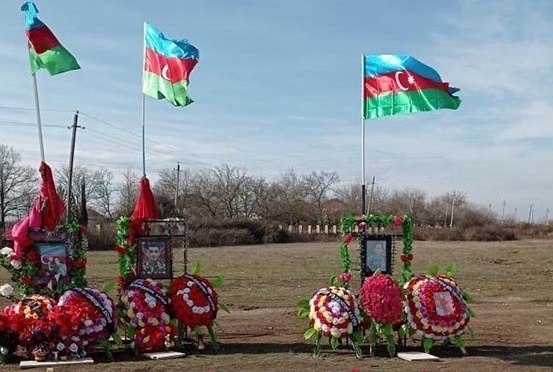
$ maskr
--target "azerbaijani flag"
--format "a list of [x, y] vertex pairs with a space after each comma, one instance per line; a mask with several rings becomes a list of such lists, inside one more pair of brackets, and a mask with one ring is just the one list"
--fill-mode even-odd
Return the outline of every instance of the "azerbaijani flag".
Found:
[[73, 70], [81, 69], [74, 56], [62, 46], [56, 37], [48, 27], [41, 21], [37, 18], [38, 10], [35, 4], [31, 2], [27, 2], [22, 5], [21, 9], [25, 14], [25, 25], [29, 48], [29, 57], [33, 76], [39, 68], [46, 68], [50, 75], [54, 75]]
[[462, 99], [452, 94], [460, 89], [450, 88], [448, 83], [443, 82], [439, 74], [433, 69], [411, 56], [385, 54], [383, 55], [369, 55], [364, 57], [364, 65], [363, 114], [365, 119], [394, 115], [442, 109], [458, 109]]
[[143, 93], [157, 99], [166, 99], [176, 106], [186, 106], [193, 102], [188, 95], [187, 90], [190, 73], [197, 64], [199, 57], [199, 51], [186, 40], [180, 40], [180, 41], [168, 39], [154, 26], [144, 23], [144, 49]]

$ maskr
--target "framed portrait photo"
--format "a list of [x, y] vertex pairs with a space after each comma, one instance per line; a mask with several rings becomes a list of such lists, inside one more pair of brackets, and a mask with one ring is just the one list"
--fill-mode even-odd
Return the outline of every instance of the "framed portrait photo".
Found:
[[164, 237], [138, 237], [137, 242], [138, 257], [137, 264], [137, 271], [138, 277], [145, 279], [147, 278], [156, 279], [172, 279], [172, 271], [171, 250], [169, 244], [169, 239]]
[[383, 273], [388, 274], [392, 274], [392, 236], [388, 235], [368, 235], [361, 238], [361, 264], [362, 276], [366, 277], [371, 275], [378, 270]]
[[66, 244], [60, 240], [59, 242], [53, 241], [45, 241], [43, 242], [37, 242], [36, 247], [39, 259], [40, 270], [46, 275], [40, 275], [34, 279], [36, 279], [37, 284], [45, 284], [50, 281], [51, 277], [58, 275], [62, 280], [68, 277], [69, 269], [69, 258]]

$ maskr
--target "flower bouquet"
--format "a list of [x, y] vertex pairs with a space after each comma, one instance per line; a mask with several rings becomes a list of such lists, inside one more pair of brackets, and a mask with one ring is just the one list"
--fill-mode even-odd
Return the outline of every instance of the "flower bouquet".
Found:
[[133, 342], [138, 351], [142, 352], [147, 351], [158, 351], [166, 349], [165, 345], [166, 337], [172, 338], [175, 332], [171, 323], [171, 318], [169, 314], [170, 308], [165, 288], [161, 284], [149, 279], [135, 279], [128, 286], [121, 296], [121, 301], [125, 322], [131, 327], [134, 338]]
[[466, 332], [468, 323], [472, 313], [467, 304], [466, 297], [460, 289], [454, 279], [447, 275], [424, 275], [413, 278], [404, 285], [408, 292], [404, 305], [408, 324], [416, 335], [421, 336], [425, 352], [429, 352], [435, 341], [453, 338], [464, 354], [466, 353], [461, 336]]
[[365, 279], [359, 293], [359, 298], [361, 306], [365, 313], [371, 320], [369, 328], [370, 350], [371, 355], [374, 355], [377, 337], [380, 337], [386, 340], [388, 352], [391, 357], [395, 356], [395, 344], [393, 338], [393, 326], [397, 324], [401, 323], [403, 314], [402, 291], [399, 285], [390, 276], [380, 273], [377, 273]]
[[91, 347], [98, 343], [109, 350], [109, 337], [117, 331], [117, 318], [114, 314], [114, 303], [104, 292], [93, 288], [85, 287], [72, 289], [63, 293], [58, 302], [58, 307], [50, 316], [53, 326], [57, 332], [57, 338], [54, 342], [55, 348], [62, 356], [83, 357]]
[[[314, 355], [319, 357], [322, 337], [329, 337], [329, 343], [332, 349], [336, 349], [343, 338], [350, 338], [352, 342], [357, 357], [361, 358], [361, 351], [359, 345], [364, 340], [360, 328], [360, 314], [355, 295], [347, 289], [342, 287], [331, 286], [326, 288], [321, 289], [314, 294], [307, 304], [302, 304], [309, 306], [308, 315], [310, 326], [304, 333], [304, 338], [309, 339], [316, 335]], [[307, 307], [300, 304], [300, 316], [304, 315], [307, 311]]]
[[218, 296], [211, 282], [204, 277], [196, 274], [185, 274], [175, 279], [171, 285], [169, 295], [174, 316], [185, 325], [196, 330], [202, 326], [206, 326], [208, 330], [214, 350], [217, 350], [217, 342], [212, 327], [216, 318], [219, 307]]
[[5, 308], [3, 313], [9, 322], [9, 330], [19, 335], [19, 344], [26, 348], [29, 354], [37, 347], [41, 347], [48, 342], [52, 333], [52, 328], [49, 320], [49, 316], [56, 308], [56, 301], [46, 296], [36, 295], [32, 295], [23, 298]]

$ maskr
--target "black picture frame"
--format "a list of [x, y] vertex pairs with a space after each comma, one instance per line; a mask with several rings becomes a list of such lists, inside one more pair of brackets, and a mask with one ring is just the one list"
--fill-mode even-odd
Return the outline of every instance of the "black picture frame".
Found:
[[378, 270], [383, 273], [392, 275], [392, 235], [366, 235], [361, 238], [361, 272], [363, 277], [367, 277], [373, 275]]
[[137, 248], [138, 252], [137, 259], [137, 277], [144, 279], [150, 278], [153, 279], [172, 279], [172, 259], [171, 250], [168, 237], [139, 237], [137, 240]]

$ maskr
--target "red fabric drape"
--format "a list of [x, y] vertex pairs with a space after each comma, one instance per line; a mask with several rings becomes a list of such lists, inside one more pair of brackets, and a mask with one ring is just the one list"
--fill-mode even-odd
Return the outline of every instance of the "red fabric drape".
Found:
[[28, 234], [29, 229], [44, 228], [47, 230], [54, 230], [58, 224], [62, 215], [65, 210], [65, 206], [63, 201], [59, 196], [56, 190], [51, 169], [45, 162], [41, 162], [39, 169], [41, 176], [41, 182], [39, 188], [39, 194], [28, 216], [16, 223], [13, 227], [9, 235], [14, 242], [14, 250], [15, 254], [14, 259], [22, 259], [24, 247], [33, 243]]
[[139, 193], [137, 201], [132, 215], [131, 216], [131, 222], [136, 223], [145, 219], [156, 219], [158, 216], [158, 212], [156, 203], [152, 192], [150, 187], [149, 180], [144, 175], [140, 181]]

